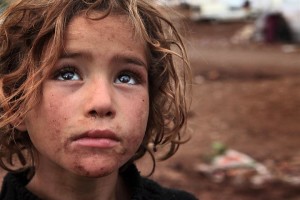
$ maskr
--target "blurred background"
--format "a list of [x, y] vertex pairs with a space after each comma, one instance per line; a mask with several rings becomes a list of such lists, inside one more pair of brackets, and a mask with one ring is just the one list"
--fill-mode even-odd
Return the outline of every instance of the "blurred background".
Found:
[[[180, 17], [172, 17], [183, 25], [183, 35], [185, 36], [193, 72], [193, 96], [189, 120], [188, 128], [192, 135], [191, 140], [180, 148], [177, 154], [168, 161], [159, 163], [155, 173], [152, 177], [166, 186], [181, 188], [191, 192], [202, 200], [300, 200], [300, 44], [300, 0], [159, 0], [161, 6], [173, 9], [178, 13]], [[147, 164], [140, 164], [147, 171]]]
[[[181, 25], [191, 63], [193, 74], [193, 96], [188, 125], [192, 137], [189, 142], [182, 146], [176, 155], [166, 162], [158, 162], [155, 173], [151, 177], [166, 186], [183, 189], [192, 193], [202, 200], [300, 200], [300, 76], [300, 0], [157, 0], [162, 7], [175, 10], [179, 16], [172, 16], [173, 20]], [[146, 156], [138, 165], [146, 176], [151, 169], [151, 159]], [[8, 5], [5, 1], [1, 0], [2, 6]]]

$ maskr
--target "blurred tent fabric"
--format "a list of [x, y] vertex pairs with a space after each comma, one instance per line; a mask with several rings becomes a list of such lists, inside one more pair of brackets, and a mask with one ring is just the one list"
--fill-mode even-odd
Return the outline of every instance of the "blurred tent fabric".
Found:
[[189, 19], [195, 21], [204, 21], [233, 22], [251, 19], [256, 21], [254, 23], [256, 29], [254, 38], [260, 41], [271, 42], [275, 42], [300, 43], [300, 0], [158, 0], [162, 5], [173, 6], [183, 6], [189, 9]]

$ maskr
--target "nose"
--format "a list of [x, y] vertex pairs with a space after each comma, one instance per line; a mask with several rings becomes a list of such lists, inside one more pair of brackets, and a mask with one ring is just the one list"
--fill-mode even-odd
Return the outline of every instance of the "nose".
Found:
[[99, 80], [98, 81], [94, 81], [90, 83], [89, 84], [87, 89], [86, 87], [86, 92], [88, 93], [86, 96], [86, 107], [85, 111], [87, 116], [89, 117], [98, 118], [112, 118], [115, 116], [116, 112], [114, 107], [112, 86], [107, 82], [102, 80], [103, 81]]

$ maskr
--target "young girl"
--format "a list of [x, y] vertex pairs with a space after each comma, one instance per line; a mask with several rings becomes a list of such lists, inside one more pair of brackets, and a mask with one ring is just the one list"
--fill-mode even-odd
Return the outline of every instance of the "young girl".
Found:
[[[140, 176], [134, 162], [148, 152], [152, 155], [163, 147], [163, 159], [167, 159], [175, 153], [181, 143], [182, 130], [186, 123], [186, 88], [189, 72], [185, 50], [180, 36], [174, 27], [149, 0], [22, 0], [7, 9], [3, 15], [0, 30], [0, 83], [1, 115], [0, 121], [1, 167], [9, 172], [4, 178], [0, 199], [12, 200], [17, 199], [90, 200], [117, 200], [138, 199], [157, 200], [196, 199], [192, 195], [182, 191], [164, 188], [151, 180]], [[180, 58], [175, 62], [174, 57]]]

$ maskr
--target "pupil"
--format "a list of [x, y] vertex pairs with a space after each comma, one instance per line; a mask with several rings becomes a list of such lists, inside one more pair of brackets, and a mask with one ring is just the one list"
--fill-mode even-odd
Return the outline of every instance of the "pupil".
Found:
[[126, 83], [130, 81], [130, 77], [128, 75], [124, 75], [120, 77], [120, 81]]
[[73, 78], [74, 74], [72, 72], [68, 72], [68, 73], [63, 74], [63, 78], [67, 80], [69, 80]]

